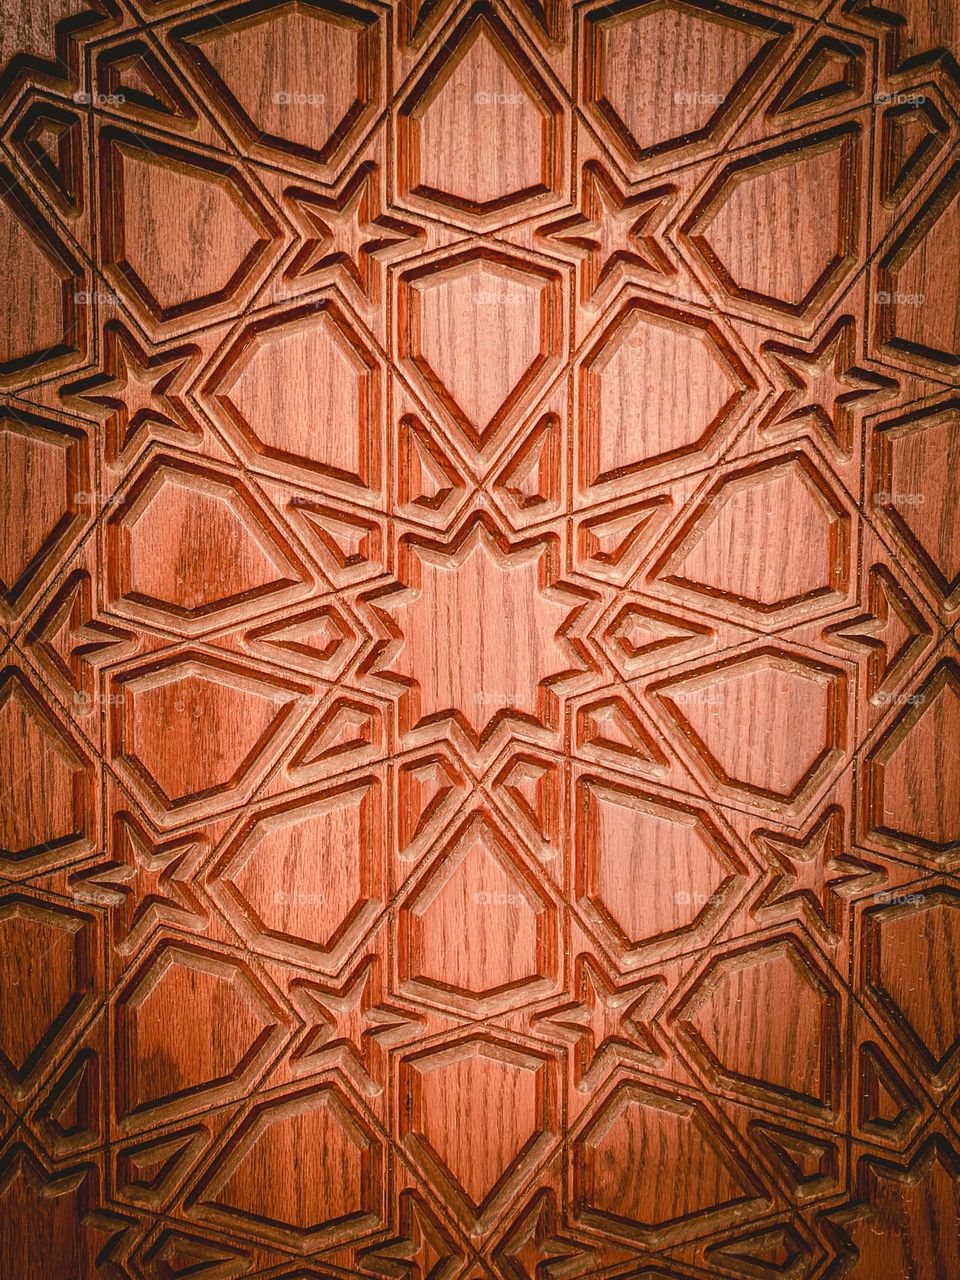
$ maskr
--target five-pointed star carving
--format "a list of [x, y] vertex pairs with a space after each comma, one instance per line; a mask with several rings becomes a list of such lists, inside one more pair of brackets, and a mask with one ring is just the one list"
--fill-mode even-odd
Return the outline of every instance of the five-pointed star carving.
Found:
[[631, 197], [623, 195], [603, 168], [593, 160], [583, 167], [579, 211], [541, 229], [539, 235], [557, 240], [581, 251], [581, 295], [587, 303], [618, 268], [630, 268], [660, 274], [673, 274], [674, 268], [658, 241], [656, 233], [674, 188], [663, 187]]
[[61, 389], [61, 398], [90, 406], [105, 415], [108, 456], [112, 463], [133, 452], [153, 430], [160, 429], [177, 443], [200, 438], [201, 431], [182, 398], [182, 393], [194, 369], [199, 353], [195, 347], [187, 346], [150, 356], [129, 332], [119, 324], [111, 322], [104, 329], [102, 372]]
[[423, 228], [383, 212], [377, 166], [369, 162], [360, 166], [337, 198], [327, 198], [295, 187], [287, 193], [304, 227], [303, 244], [285, 274], [291, 279], [314, 275], [329, 268], [340, 272], [371, 301], [378, 296], [379, 277], [375, 270], [375, 260], [410, 239], [424, 235]]
[[857, 366], [856, 323], [848, 316], [839, 320], [811, 352], [778, 343], [766, 343], [762, 350], [772, 361], [783, 388], [767, 421], [767, 428], [807, 421], [814, 425], [832, 448], [846, 457], [852, 451], [856, 412], [866, 399], [889, 395], [897, 389], [897, 381]]
[[575, 1079], [578, 1088], [585, 1091], [593, 1088], [620, 1056], [634, 1062], [642, 1058], [647, 1063], [660, 1056], [651, 1032], [646, 1027], [650, 1005], [655, 1002], [663, 981], [659, 979], [646, 979], [620, 987], [606, 977], [599, 963], [587, 953], [577, 957], [573, 989], [575, 999], [543, 1013], [536, 1018], [575, 1040]]
[[132, 954], [154, 927], [162, 924], [195, 930], [203, 925], [205, 914], [200, 901], [190, 884], [204, 851], [203, 842], [191, 836], [158, 842], [129, 814], [120, 813], [115, 816], [113, 830], [114, 857], [78, 874], [74, 882], [78, 890], [111, 904], [115, 947], [122, 954]]
[[757, 839], [773, 863], [776, 875], [757, 904], [758, 908], [789, 906], [795, 910], [804, 906], [817, 925], [835, 938], [841, 928], [844, 904], [843, 892], [882, 875], [880, 868], [844, 852], [844, 825], [842, 809], [835, 805], [822, 813], [799, 839], [768, 831], [756, 831]]
[[407, 688], [400, 707], [405, 730], [449, 718], [456, 723], [477, 750], [495, 727], [510, 716], [542, 728], [556, 726], [554, 684], [585, 669], [583, 647], [569, 634], [589, 594], [559, 581], [556, 538], [537, 538], [511, 544], [481, 512], [472, 518], [451, 544], [439, 544], [412, 537], [401, 542], [397, 572], [398, 584], [377, 590], [369, 597], [392, 637], [370, 659], [381, 675], [400, 681]]
[[407, 1029], [419, 1021], [416, 1017], [391, 1006], [384, 998], [379, 958], [368, 955], [354, 970], [340, 988], [330, 988], [311, 983], [298, 983], [290, 993], [308, 1024], [307, 1034], [296, 1051], [295, 1058], [302, 1065], [307, 1059], [312, 1070], [327, 1062], [337, 1062], [364, 1092], [372, 1096], [382, 1092], [382, 1086], [377, 1082], [373, 1057], [377, 1042], [393, 1043], [402, 1038]]

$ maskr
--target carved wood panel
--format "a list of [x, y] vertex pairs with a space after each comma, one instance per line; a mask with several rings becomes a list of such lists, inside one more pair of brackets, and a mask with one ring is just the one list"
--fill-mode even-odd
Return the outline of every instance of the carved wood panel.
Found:
[[960, 16], [947, 0], [615, 0], [4, 0], [0, 41], [0, 459], [0, 1273], [15, 1279], [283, 1280], [801, 1280], [938, 1280], [960, 1275], [960, 287]]

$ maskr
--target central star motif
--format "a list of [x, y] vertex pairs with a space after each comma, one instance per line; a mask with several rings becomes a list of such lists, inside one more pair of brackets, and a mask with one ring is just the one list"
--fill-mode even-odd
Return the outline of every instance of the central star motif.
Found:
[[390, 636], [373, 657], [376, 673], [400, 681], [406, 688], [401, 704], [402, 731], [447, 719], [454, 720], [477, 749], [507, 717], [545, 728], [556, 727], [557, 711], [554, 685], [584, 670], [584, 651], [570, 633], [587, 597], [585, 592], [560, 582], [557, 538], [544, 537], [511, 544], [481, 515], [475, 516], [452, 543], [444, 545], [411, 538], [400, 541], [396, 584], [376, 593], [377, 608]]

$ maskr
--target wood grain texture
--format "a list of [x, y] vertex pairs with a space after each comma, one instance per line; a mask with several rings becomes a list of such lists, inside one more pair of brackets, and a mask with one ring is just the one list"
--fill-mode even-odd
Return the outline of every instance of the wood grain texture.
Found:
[[36, 1280], [939, 1280], [960, 1276], [960, 388], [960, 10], [946, 2], [837, 0], [23, 0], [0, 11], [0, 1277]]

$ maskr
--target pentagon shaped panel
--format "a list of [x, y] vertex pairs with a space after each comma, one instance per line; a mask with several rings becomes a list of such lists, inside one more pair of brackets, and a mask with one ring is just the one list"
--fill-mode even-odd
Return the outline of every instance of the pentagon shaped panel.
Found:
[[488, 1226], [499, 1206], [552, 1145], [559, 1127], [556, 1063], [547, 1055], [482, 1032], [403, 1058], [399, 1070], [399, 1089], [403, 1107], [399, 1139], [415, 1159], [428, 1169], [432, 1180], [444, 1188], [449, 1202], [465, 1224]]
[[113, 678], [109, 730], [113, 758], [152, 814], [161, 819], [178, 810], [185, 818], [199, 807], [209, 810], [227, 807], [249, 791], [265, 753], [284, 736], [287, 723], [296, 713], [298, 700], [310, 695], [309, 689], [267, 675], [225, 658], [189, 652], [130, 669]]
[[[671, 1015], [697, 1064], [714, 1085], [721, 1082], [750, 1096], [774, 1095], [782, 1104], [832, 1111], [839, 1105], [840, 1071], [841, 1002], [833, 984], [804, 946], [789, 937], [761, 942], [710, 961]], [[774, 1003], [791, 1011], [779, 1037], [741, 1035], [744, 1025], [759, 1025]]]
[[582, 92], [585, 107], [595, 125], [629, 167], [677, 150], [718, 141], [790, 30], [787, 24], [726, 4], [710, 4], [680, 0], [623, 0], [587, 8], [582, 19]]
[[[683, 226], [683, 238], [730, 300], [749, 309], [807, 320], [834, 295], [853, 270], [860, 244], [863, 192], [861, 127], [854, 122], [740, 157], [725, 168]], [[791, 252], [780, 251], [784, 226], [791, 228]]]
[[545, 882], [536, 880], [517, 854], [514, 845], [487, 816], [477, 811], [460, 826], [405, 894], [397, 912], [398, 970], [401, 989], [418, 998], [471, 1013], [500, 1011], [523, 1003], [550, 990], [558, 975], [559, 925], [557, 907]]
[[532, 257], [522, 258], [492, 247], [480, 246], [449, 256], [436, 257], [400, 276], [398, 287], [398, 358], [409, 375], [476, 450], [483, 449], [507, 422], [512, 423], [559, 367], [564, 333], [562, 279], [558, 272]]
[[873, 484], [869, 497], [873, 510], [924, 570], [948, 608], [960, 605], [960, 533], [953, 517], [959, 496], [956, 479], [956, 458], [960, 443], [960, 399], [952, 398], [881, 424], [875, 434]]
[[880, 736], [864, 757], [861, 824], [866, 836], [895, 852], [907, 848], [939, 864], [953, 865], [960, 849], [960, 781], [957, 757], [951, 746], [960, 737], [960, 665], [950, 658], [939, 662], [920, 687], [902, 696], [903, 704], [883, 728]]
[[[151, 328], [203, 314], [222, 314], [230, 308], [241, 308], [275, 262], [281, 229], [270, 212], [236, 168], [216, 158], [117, 130], [105, 129], [100, 136], [100, 156], [103, 266], [112, 284]], [[215, 253], [205, 249], [209, 237], [219, 247]], [[150, 220], [140, 217], [144, 207], [152, 210]]]
[[0, 898], [0, 962], [5, 1010], [0, 1025], [0, 1091], [16, 1099], [27, 1091], [35, 1075], [70, 1035], [80, 1027], [90, 1011], [98, 986], [99, 936], [93, 915], [19, 893], [9, 893]]
[[650, 946], [670, 946], [671, 953], [701, 945], [736, 896], [738, 883], [744, 880], [746, 868], [704, 807], [586, 776], [578, 781], [575, 815], [576, 898], [611, 951], [622, 959], [636, 960]]
[[[715, 322], [650, 300], [629, 297], [586, 352], [579, 367], [577, 444], [580, 490], [586, 492], [604, 486], [621, 485], [624, 479], [676, 460], [689, 458], [725, 440], [757, 384], [743, 360]], [[665, 385], [675, 389], [671, 396], [663, 396]]]
[[[690, 1230], [736, 1220], [746, 1204], [762, 1202], [762, 1193], [750, 1173], [746, 1171], [702, 1103], [626, 1081], [603, 1096], [571, 1146], [573, 1213], [578, 1225], [655, 1246]], [[642, 1158], [646, 1152], [657, 1152], [654, 1160]]]
[[711, 666], [665, 679], [650, 688], [671, 718], [675, 740], [701, 764], [720, 793], [753, 805], [803, 807], [822, 783], [840, 767], [848, 740], [849, 698], [846, 671], [778, 648], [761, 648], [725, 659]]
[[75, 427], [48, 420], [30, 412], [0, 405], [0, 477], [4, 488], [3, 519], [0, 529], [0, 606], [9, 614], [20, 611], [45, 582], [55, 564], [66, 555], [75, 537], [86, 522], [91, 470], [90, 445], [85, 433]]
[[955, 1078], [960, 1060], [960, 1000], [956, 958], [960, 944], [960, 894], [952, 888], [936, 888], [929, 892], [919, 891], [910, 902], [870, 910], [865, 914], [862, 958], [865, 983], [893, 1025], [903, 1033], [927, 1072], [940, 1087]]
[[0, 866], [7, 876], [36, 871], [41, 866], [89, 852], [96, 838], [96, 770], [86, 751], [68, 731], [40, 693], [17, 668], [8, 667], [0, 673]]
[[494, 6], [483, 1], [473, 6], [425, 69], [402, 102], [396, 115], [399, 195], [408, 205], [480, 224], [518, 212], [535, 202], [540, 209], [561, 187], [564, 168], [564, 113], [559, 99]]
[[[713, 484], [673, 540], [653, 571], [657, 579], [679, 589], [682, 597], [699, 597], [728, 614], [768, 625], [781, 625], [788, 619], [836, 609], [845, 599], [852, 581], [852, 523], [850, 509], [805, 453], [791, 452], [742, 467]], [[770, 556], [769, 549], [788, 525], [792, 534], [777, 556]]]

